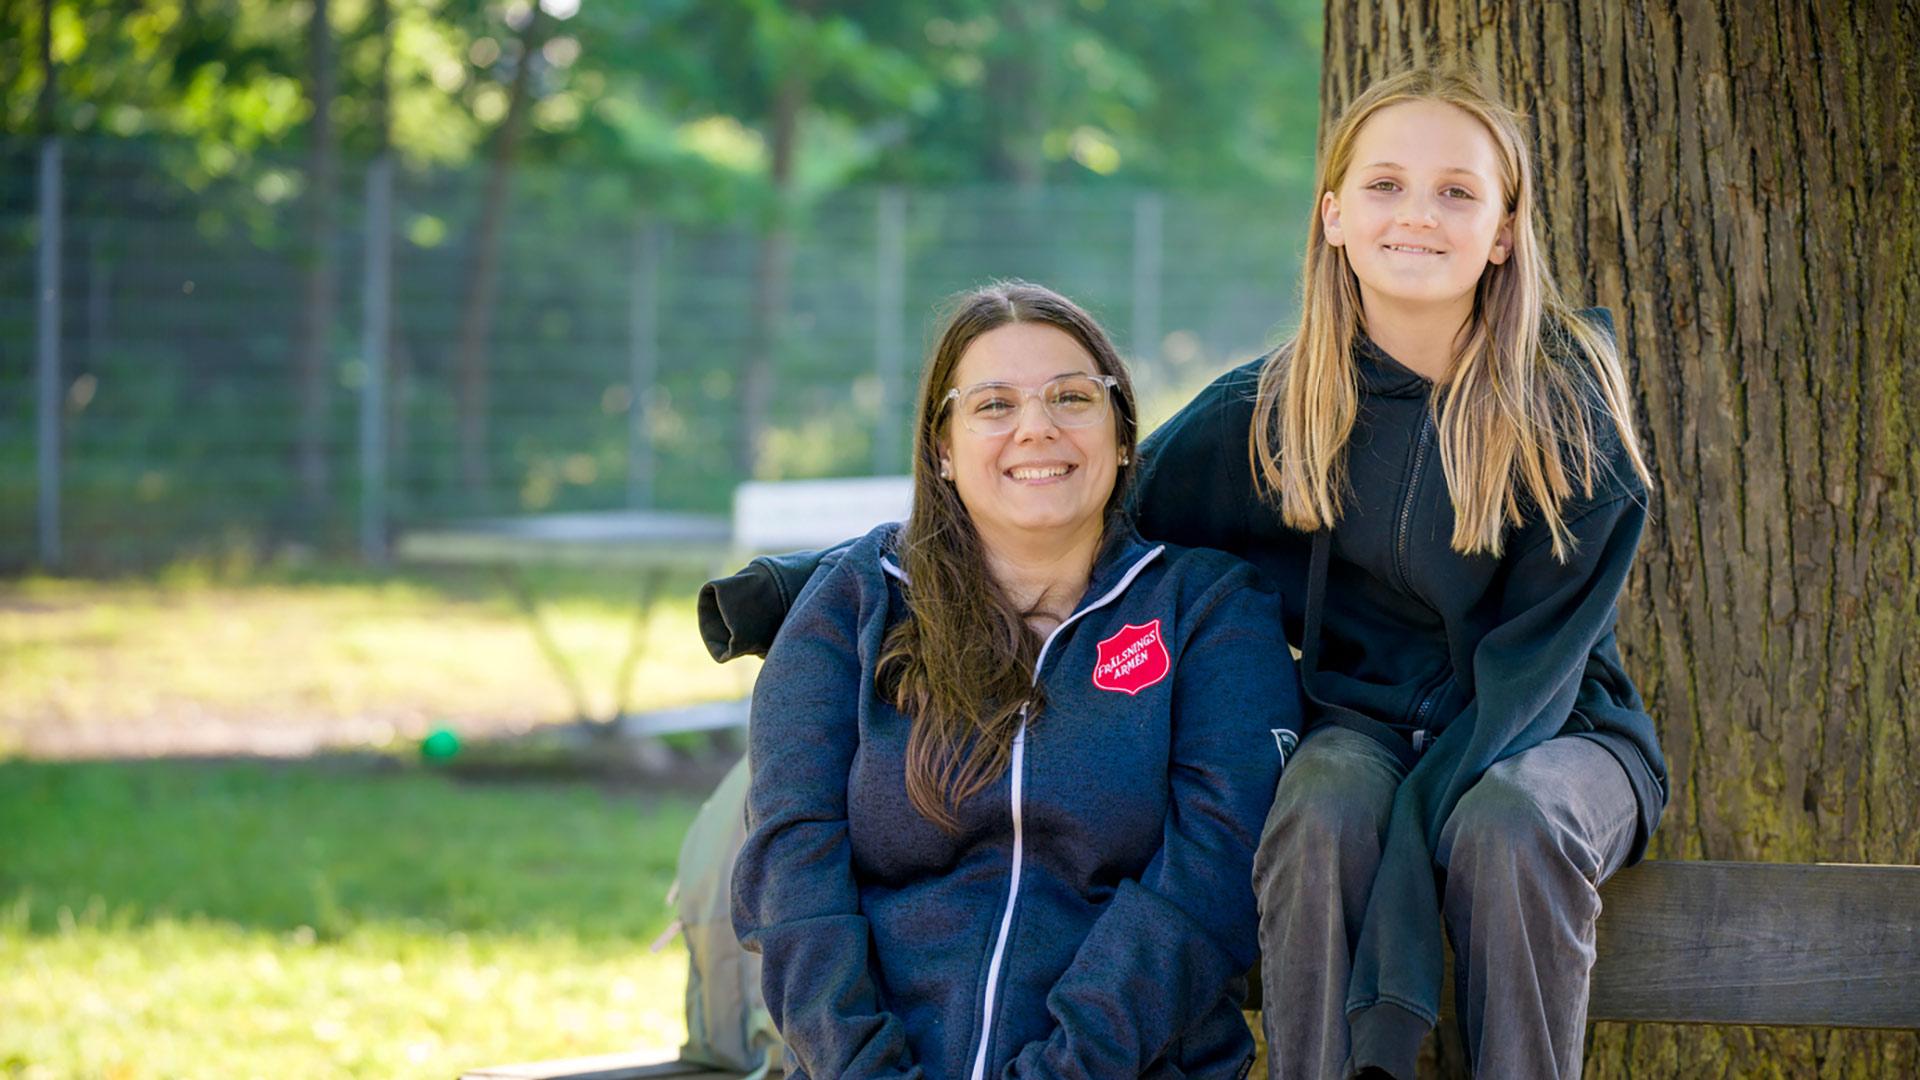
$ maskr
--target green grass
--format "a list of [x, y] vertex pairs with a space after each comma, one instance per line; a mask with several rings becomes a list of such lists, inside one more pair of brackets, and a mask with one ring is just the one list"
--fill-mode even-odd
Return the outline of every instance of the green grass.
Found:
[[0, 760], [0, 1077], [449, 1077], [481, 1064], [678, 1045], [685, 957], [677, 947], [652, 956], [646, 947], [671, 918], [664, 900], [681, 836], [696, 806], [691, 796], [638, 796], [581, 785], [470, 785], [419, 769], [328, 764], [51, 763]]
[[[218, 730], [238, 749], [283, 754], [283, 747], [374, 745], [413, 738], [444, 722], [469, 735], [513, 731], [574, 717], [573, 703], [503, 582], [485, 573], [379, 574], [348, 566], [255, 565], [184, 562], [152, 576], [120, 579], [34, 577], [0, 582], [0, 747], [33, 756], [111, 756], [182, 748], [219, 753]], [[532, 574], [547, 624], [578, 672], [594, 716], [611, 715], [635, 613], [638, 584], [621, 575], [554, 569]], [[644, 628], [643, 650], [624, 694], [635, 709], [744, 696], [757, 669], [752, 661], [714, 665], [699, 641], [692, 608], [696, 579], [667, 582]]]

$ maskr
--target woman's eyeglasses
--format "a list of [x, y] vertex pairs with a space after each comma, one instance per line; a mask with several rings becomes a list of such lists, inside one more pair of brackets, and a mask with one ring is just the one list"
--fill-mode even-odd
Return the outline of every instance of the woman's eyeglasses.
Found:
[[1007, 434], [1017, 428], [1026, 400], [1037, 398], [1052, 424], [1062, 428], [1086, 427], [1103, 421], [1109, 413], [1111, 390], [1119, 381], [1112, 375], [1066, 374], [1050, 379], [1039, 388], [1031, 390], [1000, 382], [984, 382], [969, 387], [949, 389], [944, 402], [956, 402], [959, 417], [969, 431], [983, 435]]

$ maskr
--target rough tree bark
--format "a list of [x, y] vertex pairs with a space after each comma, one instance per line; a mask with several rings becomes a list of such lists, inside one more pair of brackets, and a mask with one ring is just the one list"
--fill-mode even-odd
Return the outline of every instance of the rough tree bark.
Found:
[[[1622, 610], [1622, 647], [1663, 733], [1674, 789], [1653, 857], [1920, 863], [1920, 452], [1920, 64], [1920, 8], [1911, 0], [1752, 5], [1738, 0], [1582, 0], [1542, 5], [1523, 0], [1331, 0], [1326, 13], [1323, 125], [1369, 81], [1413, 61], [1468, 57], [1530, 118], [1543, 180], [1543, 218], [1555, 271], [1574, 295], [1617, 311], [1656, 479], [1653, 520]], [[1920, 1076], [1920, 1038], [1913, 1034], [1596, 1024], [1587, 1059], [1591, 1076]]]

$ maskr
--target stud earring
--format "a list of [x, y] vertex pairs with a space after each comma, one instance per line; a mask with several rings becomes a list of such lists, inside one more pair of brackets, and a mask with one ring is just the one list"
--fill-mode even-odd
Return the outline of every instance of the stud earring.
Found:
[[1130, 456], [1124, 451], [1119, 454], [1118, 461], [1119, 466], [1124, 467], [1130, 463]]
[[950, 481], [954, 478], [950, 462], [942, 461], [940, 465], [939, 474], [941, 479]]

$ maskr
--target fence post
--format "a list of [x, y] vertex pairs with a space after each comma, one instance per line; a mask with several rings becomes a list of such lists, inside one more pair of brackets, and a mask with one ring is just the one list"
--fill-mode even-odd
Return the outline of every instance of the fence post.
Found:
[[658, 305], [660, 266], [666, 241], [665, 228], [661, 224], [643, 221], [635, 229], [629, 312], [629, 373], [627, 502], [630, 509], [650, 509], [654, 504], [656, 464], [652, 433], [658, 375]]
[[905, 349], [903, 323], [905, 280], [905, 194], [897, 187], [886, 187], [879, 192], [876, 213], [875, 312], [875, 365], [880, 389], [874, 441], [873, 473], [884, 476], [901, 471], [905, 464], [900, 419], [903, 415], [902, 364]]
[[1158, 193], [1147, 193], [1136, 196], [1134, 211], [1134, 253], [1133, 264], [1132, 359], [1138, 362], [1159, 358], [1161, 331], [1160, 324], [1163, 199]]
[[61, 447], [62, 411], [60, 339], [61, 324], [62, 150], [59, 138], [48, 136], [41, 143], [38, 198], [37, 411], [37, 524], [38, 556], [41, 566], [52, 569], [62, 562], [60, 525], [61, 505]]
[[373, 565], [385, 565], [388, 560], [388, 355], [391, 339], [391, 235], [392, 167], [390, 154], [382, 153], [370, 163], [365, 176], [365, 194], [362, 352], [364, 372], [361, 388], [359, 427], [361, 482], [360, 544], [363, 558]]

